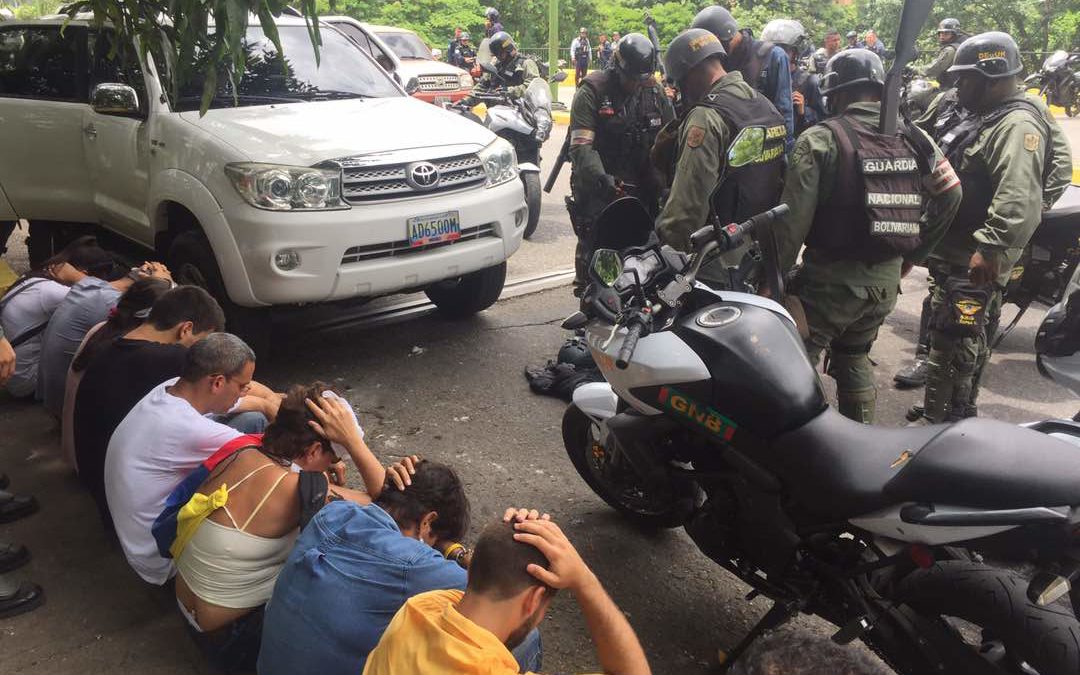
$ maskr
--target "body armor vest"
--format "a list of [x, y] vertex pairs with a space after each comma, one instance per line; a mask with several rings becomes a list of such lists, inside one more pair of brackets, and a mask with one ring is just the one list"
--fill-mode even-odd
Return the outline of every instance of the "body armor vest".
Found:
[[924, 204], [921, 176], [932, 158], [921, 158], [901, 132], [891, 136], [884, 135], [846, 114], [821, 122], [834, 134], [839, 151], [834, 184], [828, 202], [818, 206], [806, 244], [835, 259], [856, 260], [874, 264], [905, 254], [915, 249], [921, 242], [921, 216]]
[[618, 74], [613, 70], [591, 72], [583, 81], [583, 86], [590, 86], [596, 93], [598, 103], [596, 136], [593, 142], [594, 148], [599, 154], [607, 172], [623, 180], [640, 185], [645, 174], [651, 176], [652, 168], [649, 159], [649, 151], [663, 124], [662, 93], [654, 86], [644, 86], [632, 95], [627, 95], [620, 90]]
[[784, 148], [787, 130], [784, 119], [771, 103], [762, 94], [749, 99], [742, 99], [727, 91], [721, 90], [707, 95], [699, 104], [716, 110], [731, 130], [732, 140], [726, 152], [726, 162], [712, 199], [712, 209], [721, 224], [743, 221], [776, 205], [783, 187]]

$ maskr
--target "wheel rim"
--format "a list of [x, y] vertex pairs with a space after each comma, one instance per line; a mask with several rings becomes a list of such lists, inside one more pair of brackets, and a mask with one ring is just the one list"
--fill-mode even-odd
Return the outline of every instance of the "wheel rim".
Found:
[[648, 516], [657, 516], [665, 514], [670, 508], [664, 506], [666, 499], [654, 497], [637, 483], [632, 473], [624, 468], [613, 466], [611, 462], [612, 453], [601, 440], [601, 431], [598, 424], [591, 422], [585, 434], [586, 463], [593, 478], [623, 507], [638, 514]]

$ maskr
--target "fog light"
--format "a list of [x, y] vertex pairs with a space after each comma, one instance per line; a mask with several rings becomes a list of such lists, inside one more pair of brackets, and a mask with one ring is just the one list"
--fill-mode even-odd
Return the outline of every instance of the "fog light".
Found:
[[301, 263], [301, 258], [298, 251], [289, 249], [278, 252], [275, 256], [274, 262], [277, 267], [284, 271], [290, 271], [299, 267]]
[[515, 214], [515, 227], [521, 227], [525, 223], [528, 213], [527, 207], [517, 211]]

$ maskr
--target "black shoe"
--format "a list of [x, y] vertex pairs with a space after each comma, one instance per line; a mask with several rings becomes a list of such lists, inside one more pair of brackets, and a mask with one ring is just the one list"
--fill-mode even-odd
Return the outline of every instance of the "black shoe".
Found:
[[917, 355], [912, 363], [898, 371], [894, 377], [894, 381], [898, 388], [915, 388], [924, 386], [926, 382], [928, 371], [928, 359], [926, 355]]
[[18, 590], [12, 595], [0, 598], [0, 618], [8, 618], [28, 612], [42, 605], [45, 600], [43, 589], [37, 584], [26, 582], [19, 586]]
[[10, 542], [0, 542], [0, 574], [14, 570], [26, 564], [30, 559], [30, 554], [27, 548], [23, 545]]
[[0, 490], [0, 523], [9, 523], [33, 514], [38, 511], [38, 504], [35, 498], [31, 496], [23, 496]]
[[9, 486], [10, 482], [8, 475], [4, 473], [0, 473], [0, 490], [5, 490]]

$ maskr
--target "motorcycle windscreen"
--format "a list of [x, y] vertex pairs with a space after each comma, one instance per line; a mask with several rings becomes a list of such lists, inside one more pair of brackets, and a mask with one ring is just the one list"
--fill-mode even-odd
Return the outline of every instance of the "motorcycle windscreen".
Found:
[[1048, 71], [1054, 70], [1065, 64], [1068, 59], [1068, 52], [1061, 50], [1059, 50], [1052, 53], [1043, 63], [1042, 69]]
[[598, 216], [595, 228], [594, 250], [604, 248], [620, 251], [633, 247], [640, 247], [648, 245], [654, 232], [652, 219], [641, 201], [633, 197], [623, 197], [609, 204]]
[[549, 86], [546, 81], [541, 78], [534, 78], [529, 84], [524, 97], [525, 104], [536, 120], [536, 135], [538, 139], [546, 139], [550, 134], [553, 124], [551, 113], [552, 98]]
[[490, 50], [490, 38], [484, 38], [477, 47], [477, 63], [483, 63], [494, 64], [494, 58]]

